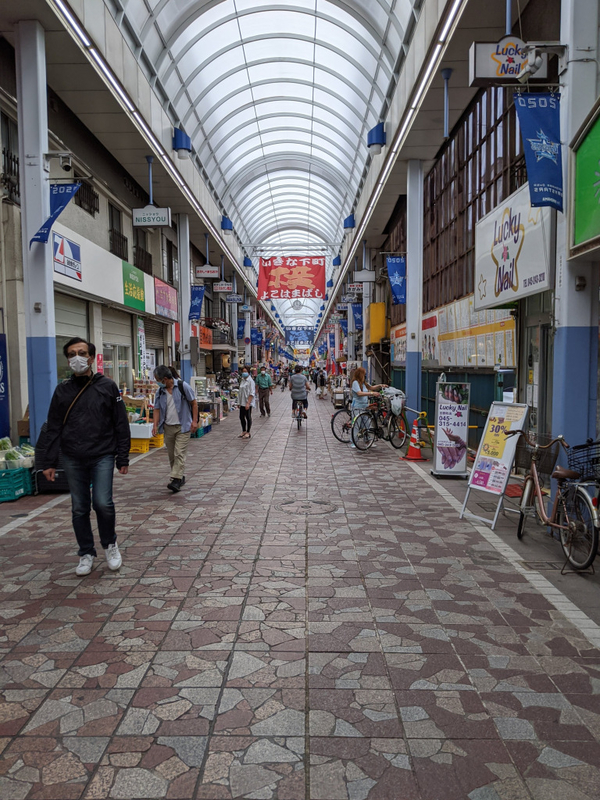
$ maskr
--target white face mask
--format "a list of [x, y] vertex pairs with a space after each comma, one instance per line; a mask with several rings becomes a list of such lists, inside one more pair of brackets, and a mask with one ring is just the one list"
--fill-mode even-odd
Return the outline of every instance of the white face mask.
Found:
[[89, 368], [88, 359], [89, 358], [78, 355], [68, 359], [69, 366], [76, 375], [81, 375], [88, 371]]

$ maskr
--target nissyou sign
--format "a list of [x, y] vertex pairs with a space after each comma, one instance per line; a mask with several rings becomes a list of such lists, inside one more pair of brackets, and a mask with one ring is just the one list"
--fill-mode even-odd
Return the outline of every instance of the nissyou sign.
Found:
[[474, 309], [479, 310], [501, 305], [553, 288], [552, 224], [553, 218], [550, 208], [531, 208], [528, 185], [526, 184], [479, 221], [475, 229], [475, 266]]
[[158, 208], [150, 205], [140, 209], [132, 209], [133, 227], [167, 227], [171, 226], [171, 208]]

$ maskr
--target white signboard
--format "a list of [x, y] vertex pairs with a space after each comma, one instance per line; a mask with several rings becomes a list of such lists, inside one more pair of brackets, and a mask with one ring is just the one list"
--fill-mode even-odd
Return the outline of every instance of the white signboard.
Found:
[[54, 271], [80, 282], [82, 281], [81, 246], [58, 233], [53, 232], [53, 251]]
[[478, 222], [475, 229], [475, 283], [474, 306], [475, 310], [485, 309], [515, 301], [523, 297], [539, 293], [553, 287], [552, 234], [552, 216], [550, 208], [532, 208], [529, 201], [529, 188], [527, 183]]
[[469, 416], [470, 384], [466, 383], [438, 382], [436, 386], [436, 417], [434, 437], [434, 460], [432, 473], [438, 476], [467, 477], [468, 420]]
[[363, 289], [363, 287], [362, 283], [352, 283], [347, 285], [347, 288], [348, 292], [353, 293], [362, 293]]
[[158, 227], [171, 226], [171, 208], [158, 208], [150, 205], [140, 209], [132, 209], [133, 227]]
[[499, 500], [491, 526], [494, 530], [502, 504], [502, 498], [506, 489], [515, 455], [517, 442], [520, 437], [505, 435], [510, 431], [524, 430], [527, 418], [528, 408], [525, 404], [512, 404], [495, 401], [490, 407], [484, 432], [469, 479], [469, 483], [460, 518], [466, 515], [480, 519], [489, 524], [491, 520], [465, 511], [471, 489], [475, 489], [495, 495]]
[[208, 265], [202, 266], [195, 266], [195, 274], [196, 278], [213, 278], [218, 279], [220, 276], [220, 267]]
[[223, 293], [229, 293], [233, 292], [233, 284], [230, 282], [221, 281], [213, 284], [212, 288], [214, 292]]
[[[511, 35], [505, 37], [498, 42], [474, 42], [471, 46], [469, 53], [469, 73], [470, 85], [486, 86], [496, 83], [506, 83], [517, 82], [519, 76], [528, 63], [528, 56], [525, 50], [525, 43], [517, 37]], [[547, 79], [547, 70], [548, 58], [547, 54], [543, 52], [541, 65], [532, 76], [533, 80], [542, 79]]]
[[226, 298], [226, 302], [231, 303], [243, 303], [243, 296], [239, 294], [229, 294]]
[[[363, 270], [359, 271], [354, 271], [354, 282], [375, 282], [376, 275], [375, 270]], [[362, 284], [360, 289], [362, 292]], [[353, 285], [351, 284], [349, 288]]]

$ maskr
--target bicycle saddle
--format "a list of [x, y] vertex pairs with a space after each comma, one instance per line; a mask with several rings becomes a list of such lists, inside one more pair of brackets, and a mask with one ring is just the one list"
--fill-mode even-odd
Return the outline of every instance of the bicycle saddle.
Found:
[[559, 481], [564, 480], [575, 480], [580, 478], [582, 476], [579, 472], [561, 467], [562, 466], [556, 466], [553, 472], [551, 477]]

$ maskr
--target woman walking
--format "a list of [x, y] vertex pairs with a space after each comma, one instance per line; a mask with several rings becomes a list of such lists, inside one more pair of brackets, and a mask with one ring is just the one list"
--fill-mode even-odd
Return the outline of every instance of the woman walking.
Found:
[[238, 401], [240, 420], [242, 428], [242, 434], [237, 438], [247, 439], [251, 439], [252, 415], [252, 408], [255, 407], [255, 398], [256, 394], [255, 383], [247, 368], [244, 367], [241, 374], [241, 380], [238, 391]]

